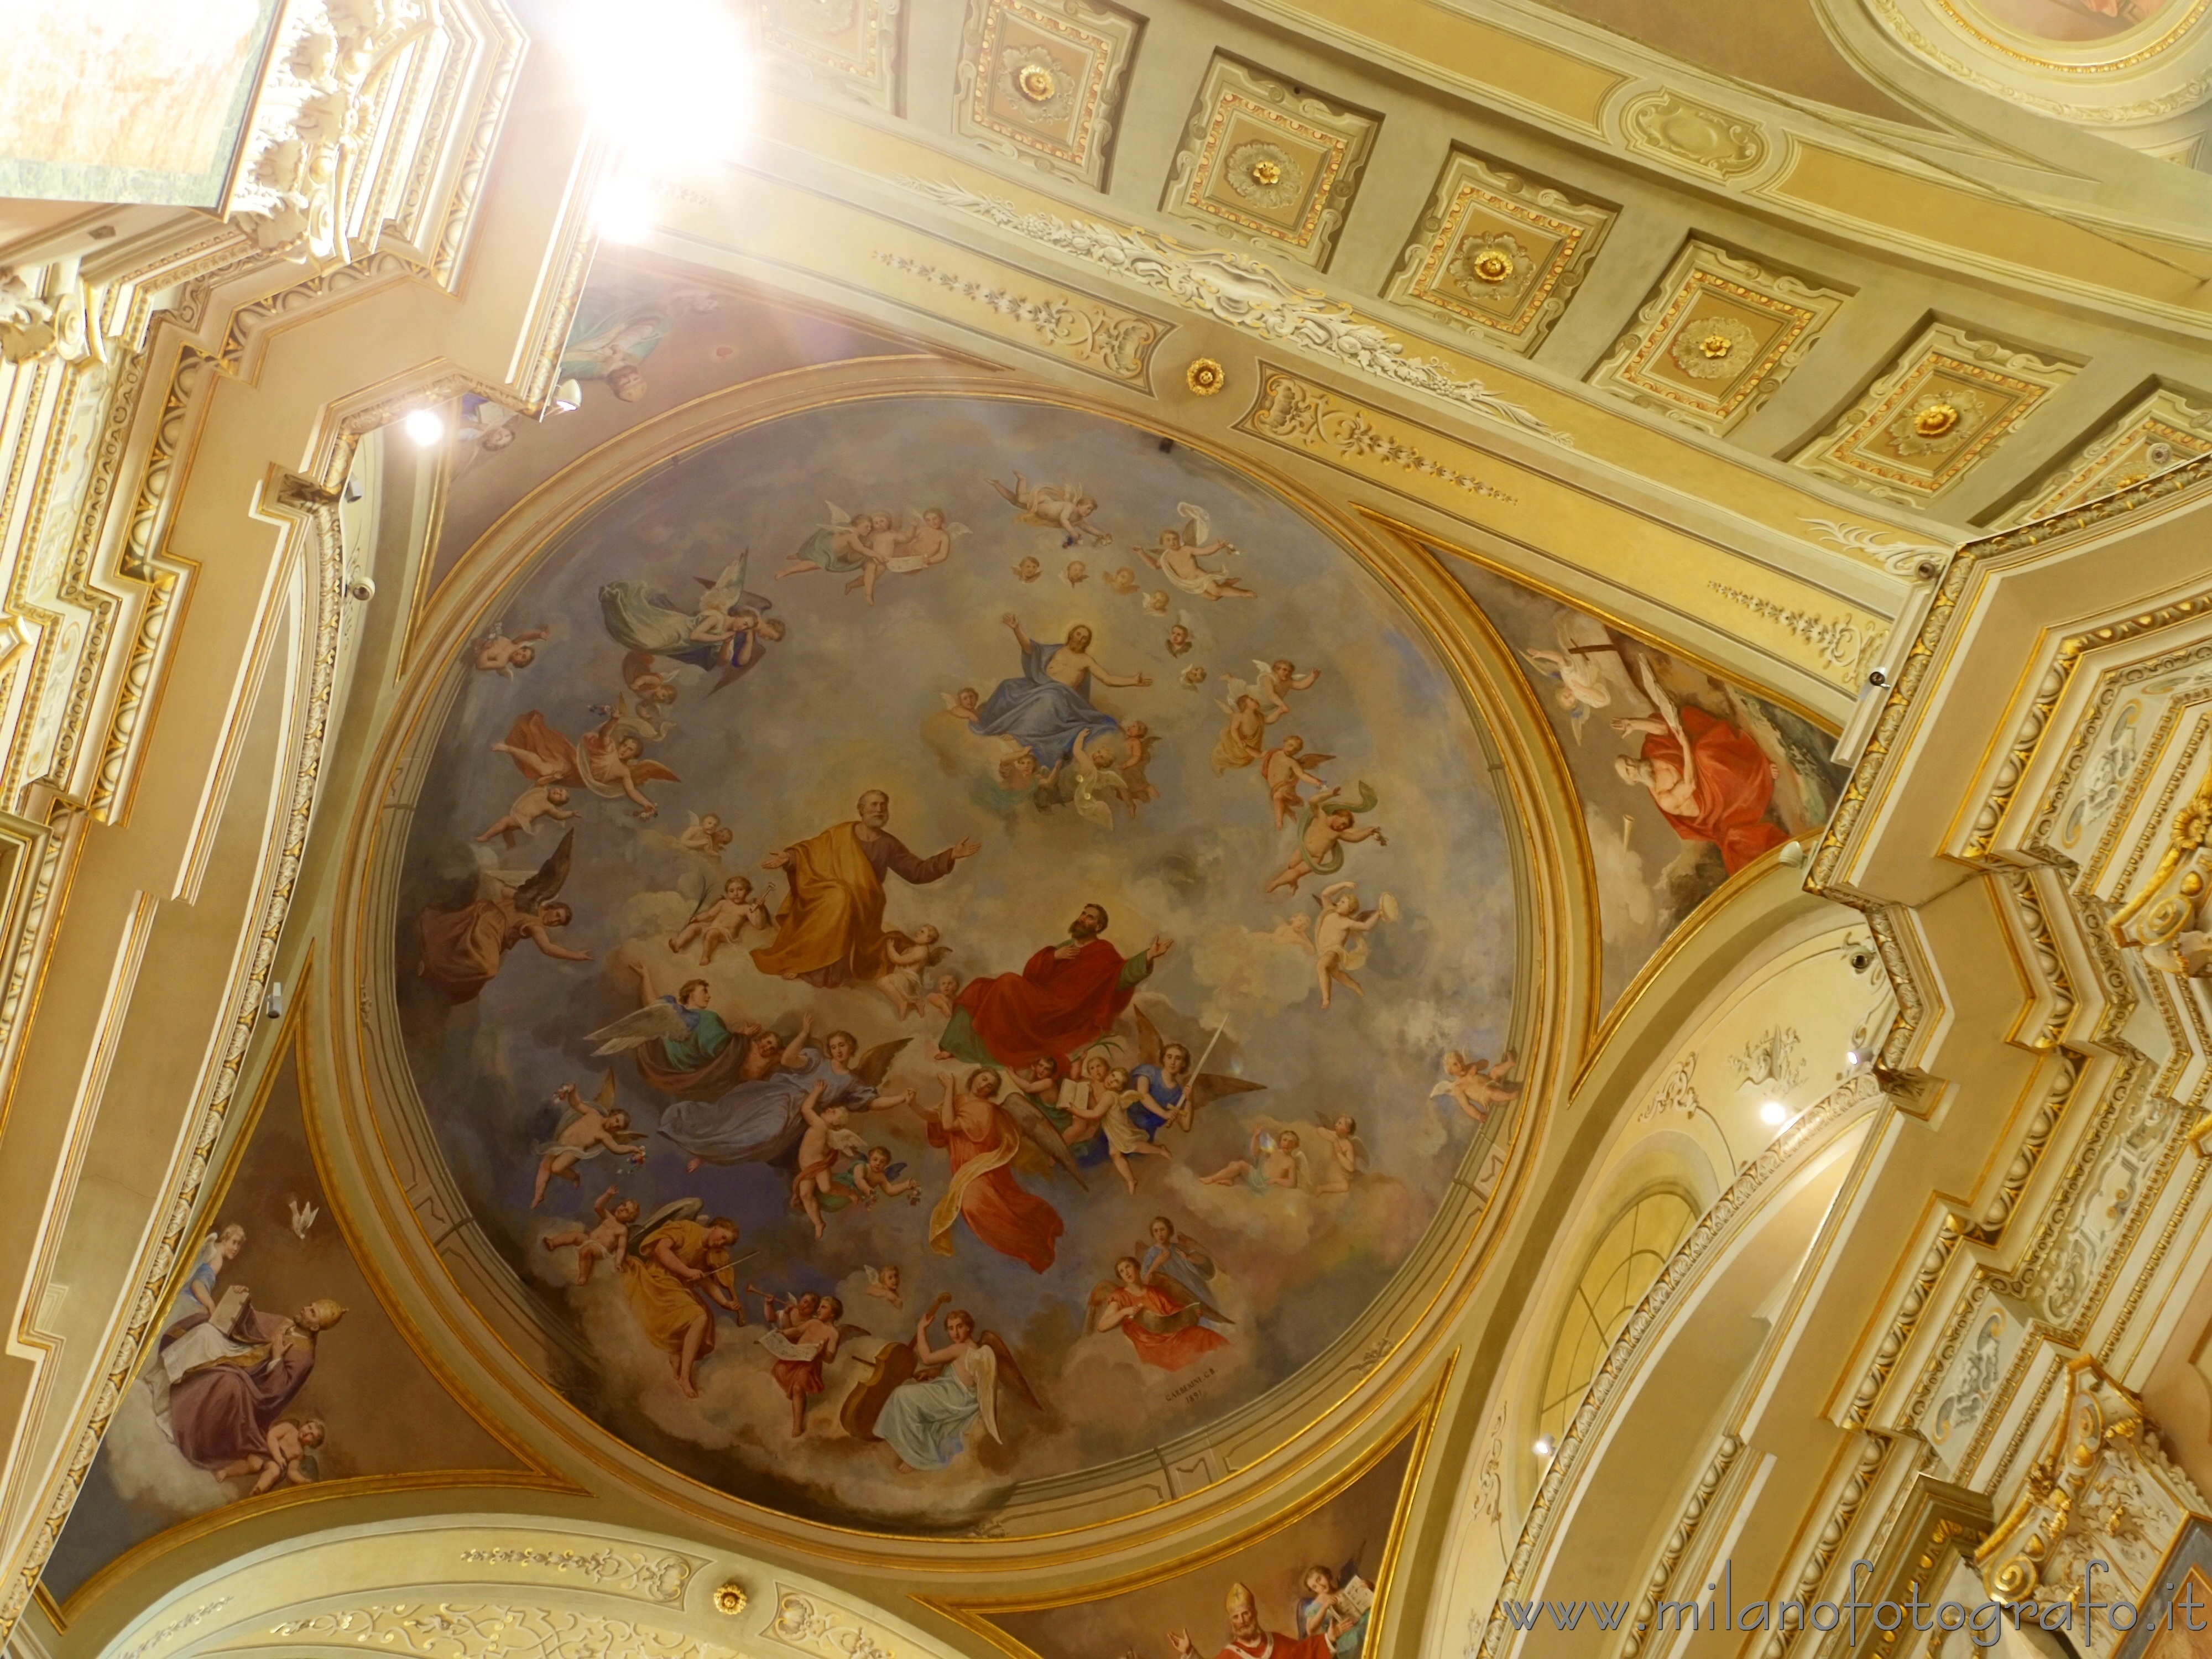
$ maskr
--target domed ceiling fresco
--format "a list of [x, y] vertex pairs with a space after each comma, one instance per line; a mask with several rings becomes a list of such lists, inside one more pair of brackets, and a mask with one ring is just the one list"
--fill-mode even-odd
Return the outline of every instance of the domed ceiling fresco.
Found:
[[1097, 1469], [1249, 1407], [1345, 1334], [1407, 1261], [1458, 1172], [1511, 1118], [1517, 858], [1474, 720], [1444, 655], [1356, 556], [1267, 487], [1210, 457], [1098, 414], [1038, 401], [900, 394], [822, 406], [733, 433], [637, 478], [549, 538], [448, 676], [389, 915], [399, 1031], [422, 1111], [511, 1302], [542, 1327], [550, 1379], [578, 1408], [657, 1462], [747, 1498], [816, 1519], [902, 1530], [968, 1524], [1023, 1482]]

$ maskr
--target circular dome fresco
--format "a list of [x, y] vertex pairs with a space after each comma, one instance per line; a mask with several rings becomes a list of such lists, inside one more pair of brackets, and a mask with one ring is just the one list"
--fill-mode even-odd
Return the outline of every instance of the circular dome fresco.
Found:
[[398, 1027], [428, 1133], [440, 1148], [500, 1320], [536, 1322], [547, 1379], [582, 1412], [655, 1462], [752, 1502], [833, 1524], [933, 1532], [1255, 1410], [1390, 1295], [1426, 1295], [1460, 1250], [1418, 1249], [1462, 1171], [1510, 1117], [1517, 866], [1474, 722], [1446, 659], [1361, 562], [1270, 489], [1212, 458], [1094, 412], [1024, 400], [911, 394], [823, 406], [738, 431], [624, 483], [545, 541], [441, 687], [394, 896]]

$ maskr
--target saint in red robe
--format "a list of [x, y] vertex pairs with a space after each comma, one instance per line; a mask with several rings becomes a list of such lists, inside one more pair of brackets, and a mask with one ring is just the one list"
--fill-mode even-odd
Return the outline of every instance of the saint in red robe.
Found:
[[[1683, 731], [1689, 740], [1695, 766], [1694, 817], [1659, 809], [1683, 839], [1711, 842], [1719, 848], [1726, 870], [1733, 875], [1765, 851], [1790, 839], [1787, 833], [1765, 817], [1774, 786], [1773, 764], [1749, 733], [1693, 706], [1686, 706], [1679, 711]], [[1640, 755], [1646, 763], [1662, 763], [1680, 772], [1683, 763], [1681, 747], [1670, 732], [1645, 732]]]
[[973, 1062], [1019, 1069], [1043, 1058], [1060, 1060], [1106, 1034], [1152, 968], [1151, 957], [1142, 953], [1126, 959], [1107, 941], [1092, 937], [1063, 959], [1053, 945], [1035, 953], [1021, 972], [970, 981], [960, 992], [954, 1013], [939, 1042], [943, 1050]]
[[1136, 1286], [1118, 1284], [1094, 1300], [1094, 1306], [1133, 1307], [1136, 1311], [1115, 1327], [1127, 1337], [1142, 1362], [1166, 1370], [1181, 1370], [1212, 1350], [1228, 1346], [1227, 1339], [1200, 1322], [1212, 1310], [1198, 1303], [1165, 1275], [1156, 1275], [1152, 1280]]
[[1248, 1641], [1233, 1638], [1220, 1649], [1214, 1659], [1332, 1659], [1332, 1644], [1320, 1631], [1299, 1638], [1263, 1630], [1254, 1638]]
[[929, 1224], [931, 1248], [939, 1255], [953, 1254], [953, 1222], [962, 1218], [985, 1244], [1042, 1273], [1053, 1264], [1056, 1241], [1065, 1224], [1051, 1204], [1019, 1186], [1011, 1167], [1022, 1139], [1014, 1121], [988, 1101], [964, 1093], [956, 1103], [953, 1126], [949, 1129], [934, 1118], [927, 1125], [930, 1144], [948, 1149], [952, 1180], [932, 1212]]

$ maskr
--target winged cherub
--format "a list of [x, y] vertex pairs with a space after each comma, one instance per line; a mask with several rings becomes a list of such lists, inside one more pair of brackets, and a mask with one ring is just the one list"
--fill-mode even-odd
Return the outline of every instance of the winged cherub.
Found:
[[1073, 547], [1083, 538], [1102, 544], [1112, 541], [1111, 533], [1093, 526], [1089, 520], [1097, 509], [1097, 501], [1076, 484], [1029, 484], [1018, 471], [1012, 488], [994, 479], [992, 488], [1017, 509], [1016, 521], [1062, 532], [1062, 547]]
[[1358, 814], [1371, 811], [1377, 803], [1372, 789], [1362, 781], [1359, 800], [1346, 804], [1341, 788], [1332, 788], [1307, 801], [1299, 824], [1297, 855], [1263, 886], [1263, 896], [1282, 889], [1294, 894], [1306, 877], [1334, 875], [1343, 866], [1345, 844], [1372, 839], [1383, 847], [1389, 841], [1378, 825], [1355, 828]]
[[1449, 1097], [1477, 1124], [1486, 1121], [1492, 1109], [1516, 1098], [1522, 1086], [1510, 1076], [1517, 1064], [1517, 1057], [1510, 1048], [1494, 1062], [1482, 1057], [1469, 1060], [1460, 1050], [1447, 1051], [1443, 1062], [1444, 1075], [1431, 1090], [1431, 1098]]
[[1362, 912], [1358, 908], [1356, 884], [1349, 880], [1329, 884], [1316, 898], [1321, 910], [1314, 927], [1312, 944], [1316, 957], [1316, 975], [1322, 1007], [1331, 1006], [1333, 984], [1340, 984], [1364, 997], [1364, 988], [1351, 975], [1365, 963], [1368, 953], [1367, 935], [1382, 922], [1396, 921], [1399, 912], [1395, 896], [1385, 891], [1374, 909]]
[[910, 935], [900, 930], [885, 930], [883, 951], [890, 969], [873, 982], [892, 1005], [895, 1018], [902, 1019], [925, 1010], [924, 973], [950, 956], [950, 947], [941, 944], [939, 931], [933, 924], [922, 924]]
[[850, 1439], [889, 1444], [902, 1474], [944, 1469], [965, 1449], [970, 1432], [979, 1423], [993, 1440], [1000, 1440], [999, 1398], [1000, 1382], [1035, 1410], [1042, 1407], [1010, 1347], [995, 1332], [981, 1330], [973, 1314], [958, 1308], [944, 1314], [945, 1346], [933, 1346], [929, 1331], [951, 1297], [941, 1292], [917, 1322], [913, 1343], [885, 1343], [869, 1376], [850, 1393], [840, 1410], [841, 1423]]
[[864, 1328], [840, 1322], [844, 1309], [839, 1297], [830, 1295], [820, 1297], [809, 1311], [787, 1326], [780, 1322], [763, 1330], [760, 1346], [772, 1356], [774, 1379], [791, 1400], [793, 1438], [804, 1437], [807, 1400], [823, 1391], [823, 1368], [838, 1356], [841, 1340], [867, 1335]]
[[574, 831], [570, 829], [535, 873], [514, 886], [490, 878], [491, 893], [444, 906], [428, 905], [418, 915], [419, 975], [438, 987], [453, 1004], [473, 1001], [500, 971], [507, 954], [528, 938], [544, 956], [562, 961], [591, 961], [592, 952], [570, 949], [554, 941], [551, 933], [574, 921], [571, 908], [556, 900], [569, 873]]
[[1240, 550], [1225, 539], [1212, 536], [1209, 517], [1204, 508], [1188, 501], [1176, 506], [1183, 521], [1181, 528], [1164, 529], [1153, 547], [1133, 544], [1131, 550], [1182, 592], [1210, 600], [1258, 597], [1232, 576], [1204, 567], [1199, 561], [1213, 554], [1236, 555]]
[[643, 1137], [630, 1131], [628, 1114], [613, 1106], [617, 1091], [614, 1073], [609, 1070], [593, 1100], [586, 1102], [572, 1085], [563, 1084], [555, 1096], [565, 1112], [551, 1139], [542, 1145], [531, 1207], [534, 1209], [542, 1202], [550, 1182], [556, 1177], [580, 1185], [577, 1164], [608, 1153], [628, 1158], [635, 1164], [644, 1163]]

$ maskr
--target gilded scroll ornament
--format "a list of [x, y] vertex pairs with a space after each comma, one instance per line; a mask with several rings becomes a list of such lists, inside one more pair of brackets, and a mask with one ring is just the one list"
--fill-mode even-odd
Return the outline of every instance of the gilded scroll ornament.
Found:
[[779, 1585], [776, 1613], [762, 1633], [781, 1644], [828, 1659], [896, 1659], [895, 1652], [870, 1625], [848, 1610], [787, 1586]]
[[735, 1650], [619, 1619], [524, 1605], [442, 1602], [374, 1604], [283, 1621], [268, 1627], [267, 1637], [282, 1640], [312, 1639], [432, 1659], [603, 1659], [617, 1653], [628, 1659], [739, 1659]]
[[571, 1549], [543, 1549], [523, 1547], [489, 1547], [464, 1549], [459, 1559], [468, 1564], [525, 1567], [576, 1577], [599, 1589], [633, 1595], [647, 1601], [680, 1606], [690, 1580], [700, 1563], [677, 1553], [657, 1556], [607, 1548], [587, 1552]]
[[875, 258], [884, 265], [918, 278], [1029, 328], [1051, 349], [1086, 367], [1094, 367], [1114, 380], [1140, 385], [1146, 382], [1152, 350], [1165, 331], [1159, 324], [1135, 313], [1115, 311], [1102, 305], [1081, 306], [1063, 298], [1037, 299], [904, 255], [879, 252]]
[[2200, 856], [2212, 828], [2212, 771], [2209, 771], [2188, 799], [2175, 811], [2160, 860], [2140, 889], [2111, 916], [2107, 924], [2116, 945], [2142, 951], [2143, 962], [2161, 971], [2193, 977], [2212, 977], [2212, 928], [2207, 928], [2204, 908], [2207, 878]]
[[2204, 1498], [2160, 1449], [2157, 1431], [2136, 1399], [2106, 1374], [2094, 1359], [2084, 1356], [2069, 1363], [2067, 1398], [2051, 1442], [2032, 1468], [2013, 1506], [1972, 1558], [1989, 1594], [2000, 1602], [2081, 1601], [2087, 1562], [2094, 1557], [2115, 1583], [2100, 1585], [2106, 1594], [2143, 1607], [2155, 1594], [2159, 1567], [2194, 1512], [2205, 1510]]
[[1261, 435], [1297, 447], [1319, 447], [1334, 452], [1340, 460], [1372, 460], [1440, 480], [1470, 494], [1516, 505], [1518, 500], [1480, 478], [1441, 463], [1375, 424], [1365, 410], [1341, 404], [1325, 391], [1279, 371], [1270, 371], [1257, 404], [1242, 424]]
[[1410, 356], [1405, 342], [1318, 289], [1298, 287], [1255, 258], [1231, 251], [1194, 248], [1156, 234], [1022, 210], [1009, 200], [981, 195], [949, 183], [903, 179], [900, 182], [942, 205], [983, 220], [1003, 231], [1101, 267], [1131, 283], [1159, 292], [1187, 309], [1239, 329], [1291, 343], [1401, 388], [1418, 391], [1569, 447], [1574, 440], [1524, 407], [1496, 396], [1480, 380], [1455, 376], [1436, 358]]

